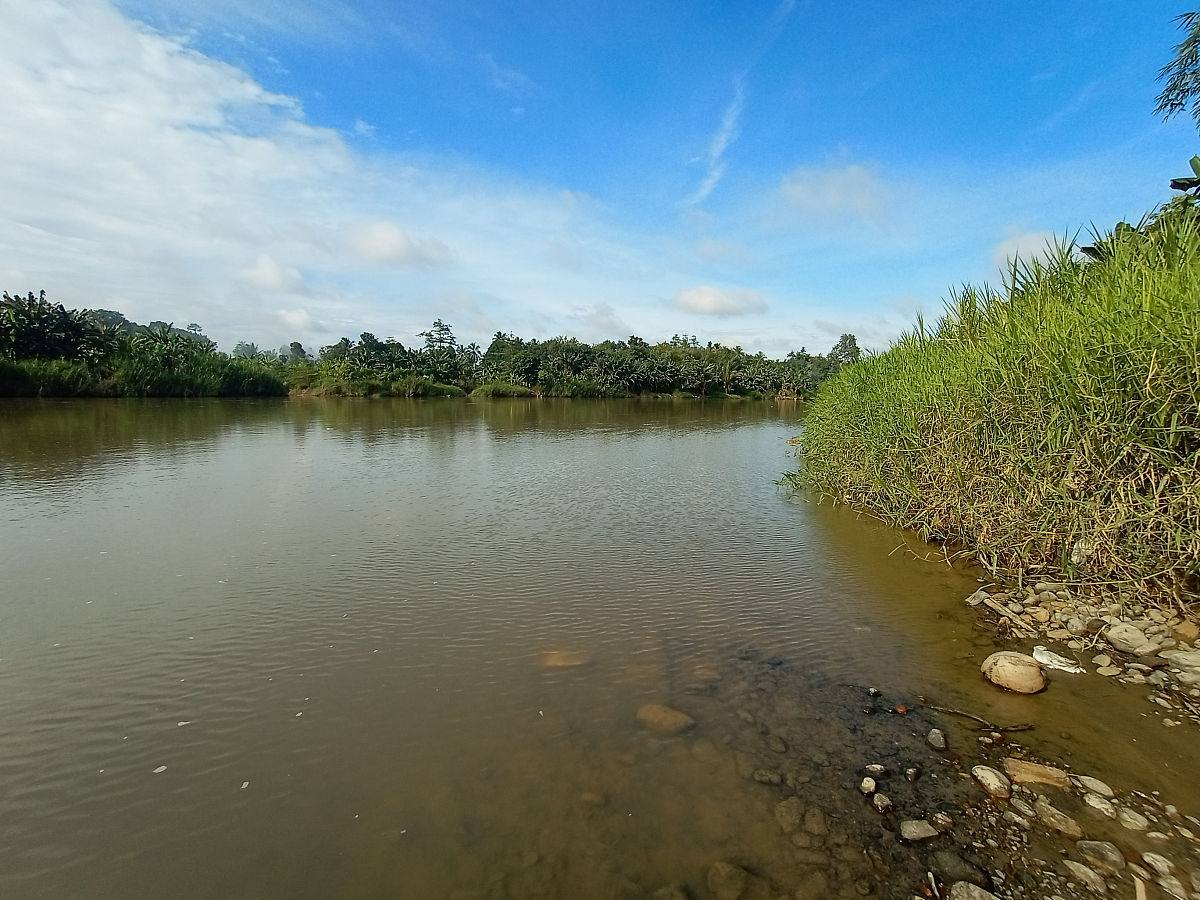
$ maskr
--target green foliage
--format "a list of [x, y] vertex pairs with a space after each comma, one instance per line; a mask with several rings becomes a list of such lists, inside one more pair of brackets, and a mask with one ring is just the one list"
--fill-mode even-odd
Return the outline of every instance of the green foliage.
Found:
[[[484, 385], [478, 396], [616, 397], [678, 393], [696, 396], [809, 396], [823, 379], [859, 352], [853, 335], [843, 335], [828, 357], [812, 356], [802, 349], [781, 361], [712, 343], [702, 346], [694, 336], [674, 335], [670, 341], [652, 345], [638, 337], [589, 345], [566, 335], [538, 342], [498, 331], [485, 353], [477, 344], [460, 345], [449, 326], [439, 319], [422, 335], [425, 345], [414, 348], [364, 332], [357, 342], [347, 337], [321, 349], [315, 360], [298, 341], [269, 352], [250, 342], [237, 342], [231, 356], [219, 352], [195, 322], [183, 330], [161, 320], [142, 326], [111, 310], [72, 311], [32, 294], [5, 295], [0, 311], [0, 357], [19, 363], [0, 379], [0, 393], [87, 394], [123, 396], [220, 396], [275, 395], [293, 391], [344, 396], [462, 396]], [[29, 366], [32, 360], [70, 360], [83, 369]]]
[[1160, 70], [1158, 78], [1166, 82], [1162, 91], [1158, 97], [1155, 112], [1163, 115], [1165, 120], [1187, 110], [1200, 128], [1200, 12], [1193, 11], [1181, 14], [1174, 20], [1180, 29], [1186, 32], [1184, 39], [1174, 48], [1174, 58]]
[[322, 349], [319, 362], [306, 361], [290, 353], [284, 360], [283, 376], [292, 390], [349, 395], [388, 395], [427, 396], [421, 384], [405, 381], [413, 377], [475, 391], [478, 396], [497, 396], [488, 385], [509, 385], [529, 395], [559, 397], [621, 397], [642, 394], [668, 394], [678, 391], [700, 396], [810, 396], [820, 382], [845, 362], [861, 355], [854, 335], [843, 335], [828, 357], [811, 355], [802, 349], [779, 361], [716, 344], [701, 346], [695, 337], [675, 335], [669, 342], [652, 345], [634, 335], [626, 341], [608, 341], [592, 346], [565, 335], [538, 342], [498, 331], [485, 352], [475, 345], [460, 346], [448, 324], [437, 319], [428, 331], [422, 333], [424, 347], [408, 348], [390, 338], [382, 341], [365, 332], [357, 342], [347, 338]]
[[75, 356], [81, 353], [95, 329], [82, 313], [67, 310], [60, 304], [50, 303], [43, 290], [37, 297], [31, 291], [25, 296], [4, 292], [0, 301], [0, 354], [12, 359], [45, 359]]
[[478, 386], [471, 393], [471, 397], [488, 398], [511, 398], [532, 397], [536, 396], [535, 392], [524, 386], [506, 382], [495, 382]]
[[1038, 572], [1085, 581], [1133, 583], [1176, 598], [1196, 591], [1200, 559], [1200, 297], [1200, 224], [1189, 207], [1175, 203], [1165, 206], [1136, 237], [1114, 233], [1096, 241], [1106, 249], [1094, 262], [1082, 262], [1064, 245], [1050, 262], [1012, 263], [1002, 291], [967, 287], [951, 296], [945, 315], [931, 331], [921, 323], [886, 352], [849, 366], [823, 384], [808, 413], [801, 441], [802, 468], [793, 478], [841, 501], [863, 506], [892, 521], [974, 549], [986, 566], [1009, 573]]

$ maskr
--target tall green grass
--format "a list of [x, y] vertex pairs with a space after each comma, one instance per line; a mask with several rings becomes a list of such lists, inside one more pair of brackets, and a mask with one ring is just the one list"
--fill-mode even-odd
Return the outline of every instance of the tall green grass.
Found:
[[887, 351], [850, 366], [823, 384], [806, 417], [799, 472], [789, 477], [835, 499], [869, 509], [889, 521], [974, 550], [985, 565], [998, 573], [1137, 585], [1162, 598], [1196, 599], [1200, 556], [1200, 228], [1189, 207], [1185, 214], [1162, 214], [1126, 240], [1107, 239], [1103, 260], [1084, 263], [1065, 245], [1048, 261], [1012, 265], [1001, 291], [968, 287], [951, 295], [944, 317], [930, 330], [921, 322]]

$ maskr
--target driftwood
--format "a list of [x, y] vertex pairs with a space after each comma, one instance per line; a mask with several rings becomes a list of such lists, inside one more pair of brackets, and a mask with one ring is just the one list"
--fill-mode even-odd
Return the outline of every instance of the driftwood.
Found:
[[1028, 636], [1032, 637], [1036, 635], [1036, 632], [1019, 619], [1016, 614], [1002, 607], [990, 598], [984, 598], [983, 604], [1004, 618], [1008, 619], [1011, 623], [1013, 628]]
[[1000, 726], [972, 714], [955, 709], [932, 705], [926, 705], [927, 709], [960, 716], [979, 723], [982, 730], [989, 730], [999, 732], [1011, 732], [1032, 730], [1035, 726], [1031, 724], [1020, 724], [1009, 726]]

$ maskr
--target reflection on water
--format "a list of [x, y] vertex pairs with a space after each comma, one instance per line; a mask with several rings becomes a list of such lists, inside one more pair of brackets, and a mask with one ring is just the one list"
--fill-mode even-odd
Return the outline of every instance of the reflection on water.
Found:
[[[0, 895], [27, 897], [631, 897], [677, 883], [704, 897], [704, 874], [715, 859], [739, 859], [783, 890], [830, 882], [852, 892], [865, 877], [853, 821], [837, 818], [835, 795], [850, 740], [837, 715], [848, 684], [882, 683], [1004, 719], [1040, 717], [1047, 742], [1118, 783], [1150, 788], [1187, 770], [1191, 752], [1183, 736], [1157, 738], [1150, 768], [1120, 749], [1095, 751], [1141, 712], [1140, 701], [1089, 680], [1060, 684], [1033, 701], [998, 697], [976, 677], [984, 645], [960, 600], [976, 586], [972, 575], [894, 554], [898, 533], [789, 494], [773, 482], [793, 462], [785, 441], [799, 429], [797, 407], [746, 403], [494, 401], [481, 402], [351, 401], [6, 403], [0, 410], [0, 511], [4, 580], [0, 617], [0, 818], [4, 823]], [[826, 833], [789, 841], [770, 813], [782, 790], [834, 818]], [[634, 713], [646, 701], [668, 702], [698, 720], [693, 732], [666, 740], [640, 730]], [[1095, 702], [1097, 690], [1111, 707], [1103, 722], [1079, 722], [1075, 704]], [[774, 766], [782, 786], [750, 777], [771, 762], [771, 733], [787, 745]], [[545, 667], [549, 651], [579, 665]]]

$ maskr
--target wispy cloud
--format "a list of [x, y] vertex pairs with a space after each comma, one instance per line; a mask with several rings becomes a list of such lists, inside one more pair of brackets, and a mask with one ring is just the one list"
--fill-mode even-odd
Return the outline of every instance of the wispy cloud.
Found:
[[795, 0], [781, 0], [774, 10], [760, 40], [745, 66], [733, 75], [733, 97], [723, 111], [717, 128], [711, 140], [707, 156], [705, 174], [696, 190], [686, 201], [686, 205], [694, 207], [702, 203], [711, 195], [725, 175], [727, 168], [725, 157], [727, 151], [740, 135], [740, 121], [746, 106], [747, 81], [751, 72], [785, 28], [795, 5]]
[[501, 92], [514, 97], [526, 97], [535, 92], [537, 85], [535, 81], [524, 73], [518, 70], [500, 65], [491, 53], [482, 53], [479, 57], [489, 77], [492, 87]]
[[734, 96], [723, 112], [719, 125], [711, 140], [707, 158], [707, 171], [697, 190], [687, 201], [689, 205], [697, 205], [705, 201], [720, 182], [726, 172], [725, 154], [732, 143], [737, 139], [739, 132], [739, 122], [746, 105], [745, 74], [736, 75], [733, 82]]

